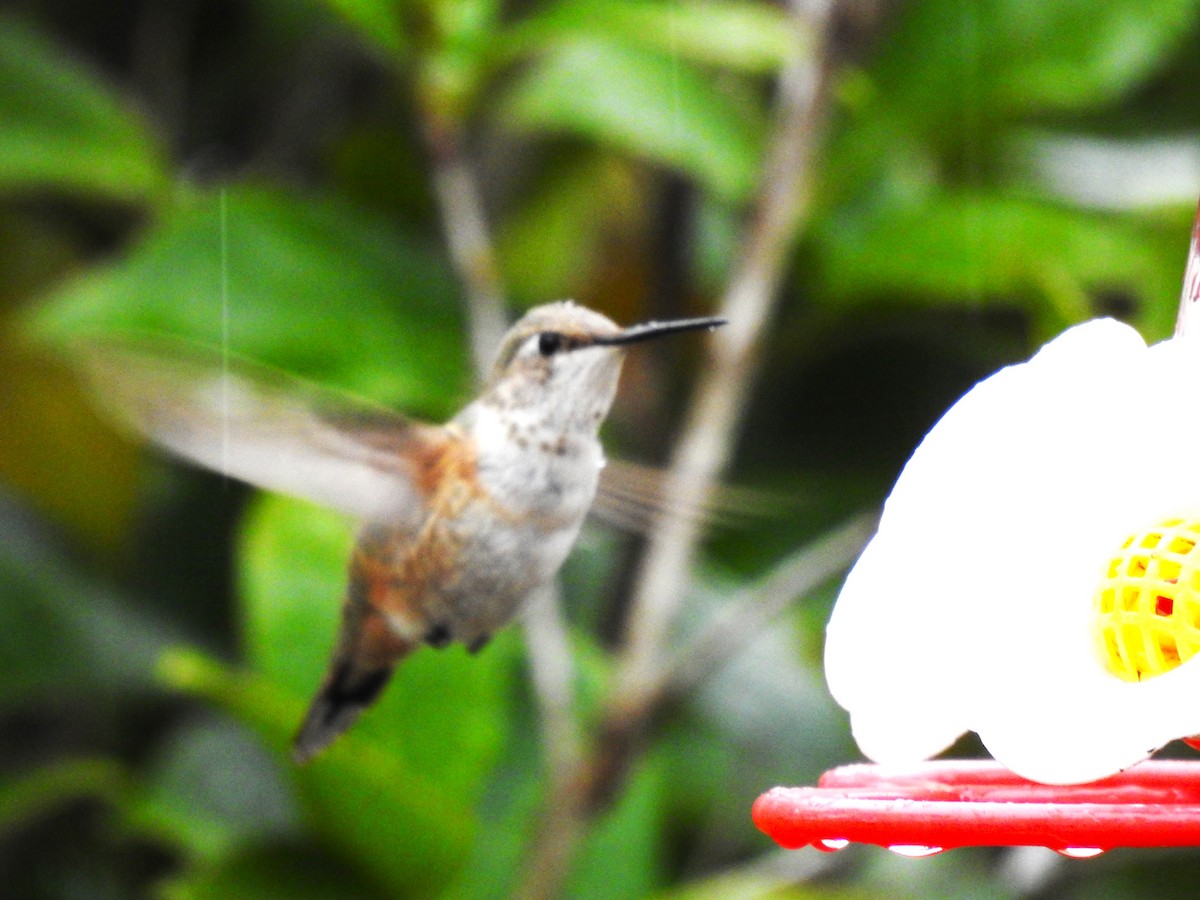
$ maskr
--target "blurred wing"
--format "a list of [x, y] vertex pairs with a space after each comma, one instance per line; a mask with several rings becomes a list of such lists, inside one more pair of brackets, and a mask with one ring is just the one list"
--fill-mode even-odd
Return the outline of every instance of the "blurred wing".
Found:
[[416, 527], [420, 523], [423, 495], [420, 476], [439, 457], [449, 440], [445, 429], [413, 422], [386, 408], [320, 388], [274, 370], [180, 342], [124, 338], [87, 341], [76, 345], [74, 363], [86, 374], [101, 404], [141, 435], [186, 460], [263, 488], [311, 500], [358, 517]]
[[786, 501], [754, 490], [719, 484], [703, 498], [694, 490], [684, 490], [676, 498], [668, 488], [672, 474], [666, 470], [630, 461], [610, 458], [602, 470], [592, 512], [600, 519], [623, 530], [645, 534], [653, 529], [660, 516], [671, 515], [695, 521], [704, 527], [731, 526], [782, 513], [788, 505]]

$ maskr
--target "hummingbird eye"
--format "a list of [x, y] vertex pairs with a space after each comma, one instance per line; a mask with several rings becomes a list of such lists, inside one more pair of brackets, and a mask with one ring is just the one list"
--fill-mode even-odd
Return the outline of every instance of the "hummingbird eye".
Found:
[[554, 332], [542, 332], [538, 338], [538, 350], [541, 355], [547, 357], [554, 355], [562, 349], [564, 345], [564, 338], [560, 333]]

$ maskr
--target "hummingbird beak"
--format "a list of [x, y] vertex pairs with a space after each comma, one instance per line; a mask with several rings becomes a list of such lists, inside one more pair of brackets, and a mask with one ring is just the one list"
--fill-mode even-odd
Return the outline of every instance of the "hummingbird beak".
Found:
[[611, 346], [622, 346], [681, 332], [704, 329], [710, 330], [726, 324], [726, 320], [718, 317], [707, 317], [663, 322], [649, 322], [629, 327], [614, 335], [593, 337], [590, 342], [594, 345]]

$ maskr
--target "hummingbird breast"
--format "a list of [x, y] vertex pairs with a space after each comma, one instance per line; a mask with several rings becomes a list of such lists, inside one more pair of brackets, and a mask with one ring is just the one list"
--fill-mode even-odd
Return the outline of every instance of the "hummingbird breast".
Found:
[[383, 524], [372, 524], [363, 529], [351, 566], [351, 593], [383, 613], [399, 638], [442, 646], [454, 640], [476, 648], [513, 617], [531, 591], [553, 578], [572, 546], [593, 499], [603, 458], [596, 435], [559, 432], [531, 419], [509, 416], [492, 408], [482, 408], [447, 427], [447, 443], [423, 467], [428, 512], [416, 533]]

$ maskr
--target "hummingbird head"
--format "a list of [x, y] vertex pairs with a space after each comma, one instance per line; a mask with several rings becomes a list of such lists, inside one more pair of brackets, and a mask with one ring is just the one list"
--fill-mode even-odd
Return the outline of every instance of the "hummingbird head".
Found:
[[654, 322], [623, 328], [601, 314], [567, 300], [533, 308], [512, 327], [503, 340], [487, 388], [486, 397], [509, 410], [525, 410], [537, 417], [541, 423], [562, 428], [577, 427], [596, 429], [609, 410], [615, 394], [626, 345], [685, 330], [712, 328], [725, 323], [723, 319], [709, 318]]

